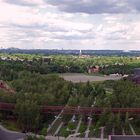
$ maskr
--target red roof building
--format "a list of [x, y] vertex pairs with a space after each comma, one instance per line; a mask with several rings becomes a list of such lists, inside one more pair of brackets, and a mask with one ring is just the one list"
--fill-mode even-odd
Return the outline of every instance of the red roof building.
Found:
[[100, 71], [100, 67], [98, 66], [93, 66], [95, 67], [90, 67], [88, 70], [88, 72], [89, 74], [94, 73], [98, 73]]

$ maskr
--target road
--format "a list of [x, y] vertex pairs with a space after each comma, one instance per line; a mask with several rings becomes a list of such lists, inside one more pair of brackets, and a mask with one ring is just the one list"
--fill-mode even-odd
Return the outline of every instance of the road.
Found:
[[11, 131], [10, 131], [6, 129], [2, 126], [0, 124], [0, 140], [22, 140], [25, 136], [25, 134], [17, 132]]

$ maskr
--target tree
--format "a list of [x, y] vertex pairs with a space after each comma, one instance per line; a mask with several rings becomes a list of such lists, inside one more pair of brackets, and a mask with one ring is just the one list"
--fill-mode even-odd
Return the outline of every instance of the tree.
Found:
[[39, 107], [36, 102], [35, 102], [28, 100], [18, 100], [16, 106], [15, 112], [17, 116], [18, 120], [19, 123], [22, 129], [27, 131], [34, 130], [39, 127], [40, 115], [39, 111]]

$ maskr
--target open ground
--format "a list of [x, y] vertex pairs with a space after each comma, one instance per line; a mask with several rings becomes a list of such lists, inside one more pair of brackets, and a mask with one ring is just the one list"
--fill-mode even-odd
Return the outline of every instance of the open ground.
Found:
[[117, 76], [113, 75], [109, 76], [105, 76], [101, 75], [102, 76], [90, 75], [85, 74], [73, 73], [68, 73], [64, 74], [60, 74], [60, 77], [64, 78], [65, 80], [75, 82], [73, 83], [84, 82], [90, 81], [88, 82], [95, 82], [93, 81], [97, 82], [99, 81], [114, 80], [118, 80], [122, 78], [122, 76]]

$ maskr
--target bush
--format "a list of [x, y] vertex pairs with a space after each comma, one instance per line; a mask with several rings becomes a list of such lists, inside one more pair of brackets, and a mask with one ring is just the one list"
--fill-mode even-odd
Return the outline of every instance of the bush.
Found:
[[43, 136], [37, 137], [33, 135], [28, 135], [26, 139], [24, 140], [45, 140], [45, 136], [44, 138]]
[[86, 131], [86, 126], [83, 124], [81, 124], [79, 130], [80, 133], [82, 133]]
[[37, 140], [45, 140], [45, 137], [41, 136], [42, 137], [37, 138]]
[[68, 123], [68, 127], [70, 130], [74, 130], [76, 128], [76, 124], [72, 122], [70, 122]]
[[47, 134], [47, 128], [43, 127], [45, 128], [42, 129], [40, 134], [44, 136], [48, 135]]
[[69, 136], [69, 132], [65, 129], [67, 128], [62, 128], [60, 134], [60, 135], [65, 137], [65, 138]]
[[35, 136], [30, 135], [29, 134], [25, 140], [35, 140]]

